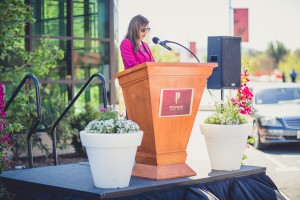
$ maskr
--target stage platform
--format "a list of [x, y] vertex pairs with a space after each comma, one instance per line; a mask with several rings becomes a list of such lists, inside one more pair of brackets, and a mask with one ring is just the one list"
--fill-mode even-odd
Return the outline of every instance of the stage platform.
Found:
[[1, 179], [11, 192], [15, 193], [18, 199], [50, 200], [57, 199], [62, 200], [73, 199], [80, 200], [103, 199], [204, 199], [241, 199], [284, 199], [274, 184], [265, 173], [266, 169], [262, 167], [252, 166], [243, 166], [240, 170], [228, 172], [224, 171], [211, 171], [209, 163], [197, 162], [188, 164], [197, 172], [197, 176], [158, 181], [147, 179], [132, 177], [128, 188], [106, 189], [96, 188], [93, 183], [91, 172], [88, 163], [81, 163], [46, 167], [11, 171], [7, 171], [1, 174]]
[[0, 176], [1, 181], [3, 181], [10, 191], [16, 194], [18, 200], [81, 200], [118, 199], [143, 200], [196, 200], [203, 199], [240, 200], [249, 199], [262, 200], [285, 199], [280, 193], [276, 186], [266, 174], [266, 167], [243, 165], [240, 170], [228, 172], [224, 171], [212, 171], [211, 168], [204, 138], [200, 133], [199, 124], [210, 112], [198, 112], [198, 113], [188, 146], [187, 151], [188, 152], [187, 163], [197, 174], [196, 176], [181, 178], [158, 181], [147, 179], [132, 177], [130, 183], [129, 187], [114, 189], [101, 189], [94, 186], [90, 169], [88, 163], [80, 163], [65, 165], [52, 166], [40, 168], [26, 169], [11, 171], [5, 171]]

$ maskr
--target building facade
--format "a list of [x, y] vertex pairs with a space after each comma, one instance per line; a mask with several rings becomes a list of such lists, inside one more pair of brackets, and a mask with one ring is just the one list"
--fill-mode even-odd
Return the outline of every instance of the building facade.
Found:
[[[64, 58], [58, 62], [57, 67], [53, 69], [47, 77], [38, 77], [43, 87], [48, 87], [57, 90], [59, 95], [63, 94], [66, 101], [71, 100], [81, 88], [88, 78], [95, 73], [99, 72], [105, 77], [107, 86], [108, 100], [110, 104], [115, 104], [116, 100], [115, 83], [112, 75], [117, 72], [118, 68], [118, 0], [112, 0], [26, 0], [27, 3], [32, 5], [34, 13], [35, 23], [27, 25], [26, 29], [25, 42], [26, 49], [30, 51], [38, 48], [41, 39], [47, 37], [64, 51]], [[100, 95], [102, 86], [101, 81], [96, 78], [93, 82], [87, 89], [80, 101], [82, 102], [93, 101], [101, 103]]]

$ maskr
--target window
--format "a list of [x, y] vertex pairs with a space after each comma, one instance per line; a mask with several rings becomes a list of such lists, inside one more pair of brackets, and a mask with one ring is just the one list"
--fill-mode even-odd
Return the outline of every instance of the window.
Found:
[[300, 88], [278, 88], [274, 89], [266, 89], [259, 91], [256, 95], [256, 104], [273, 104], [284, 103], [290, 101], [300, 100]]
[[[67, 91], [67, 100], [71, 100], [75, 95], [78, 90], [92, 74], [100, 72], [105, 78], [108, 86], [107, 91], [109, 95], [114, 88], [115, 81], [110, 81], [111, 71], [117, 72], [118, 64], [117, 59], [111, 59], [111, 56], [117, 56], [117, 49], [111, 43], [115, 44], [117, 39], [116, 34], [110, 34], [111, 31], [117, 33], [117, 16], [116, 7], [119, 1], [99, 0], [31, 0], [32, 5], [36, 22], [30, 26], [26, 33], [26, 40], [30, 43], [28, 50], [33, 50], [39, 46], [40, 40], [45, 37], [49, 37], [52, 43], [60, 47], [65, 53], [63, 60], [59, 61], [57, 67], [51, 71], [48, 76], [38, 78], [41, 83], [51, 85], [56, 84], [63, 89], [57, 91]], [[85, 101], [91, 100], [97, 102], [99, 98], [95, 97], [98, 89], [92, 89], [85, 92], [90, 93], [86, 95]], [[108, 96], [110, 103], [115, 101], [115, 96]], [[112, 9], [113, 17], [110, 13], [110, 9]], [[48, 88], [57, 88], [52, 86]]]

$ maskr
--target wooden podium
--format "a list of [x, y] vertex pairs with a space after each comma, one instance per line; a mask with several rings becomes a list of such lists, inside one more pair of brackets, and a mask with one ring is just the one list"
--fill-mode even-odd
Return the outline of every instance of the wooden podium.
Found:
[[142, 143], [137, 152], [136, 159], [136, 164], [131, 175], [139, 177], [159, 180], [191, 176], [197, 175], [185, 162], [187, 156], [186, 149], [193, 126], [205, 85], [208, 77], [211, 75], [213, 68], [217, 66], [217, 63], [197, 63], [147, 62], [113, 75], [119, 80], [120, 87], [122, 87], [128, 118], [136, 122], [144, 132]]

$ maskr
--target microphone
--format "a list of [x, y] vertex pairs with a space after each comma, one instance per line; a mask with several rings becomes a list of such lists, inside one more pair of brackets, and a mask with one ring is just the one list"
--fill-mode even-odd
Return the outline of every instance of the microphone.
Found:
[[159, 38], [155, 37], [153, 37], [152, 41], [154, 42], [152, 43], [158, 44], [166, 48], [171, 51], [172, 49], [168, 46], [165, 44], [170, 43], [176, 44], [182, 47], [191, 53], [200, 64], [200, 61], [194, 53], [189, 50], [189, 49], [182, 45], [176, 42], [171, 41], [167, 40], [163, 41], [160, 41]]
[[172, 50], [172, 48], [166, 45], [167, 41], [160, 41], [159, 38], [155, 37], [153, 37], [152, 41], [154, 42], [152, 43], [158, 44], [164, 47], [170, 51]]

